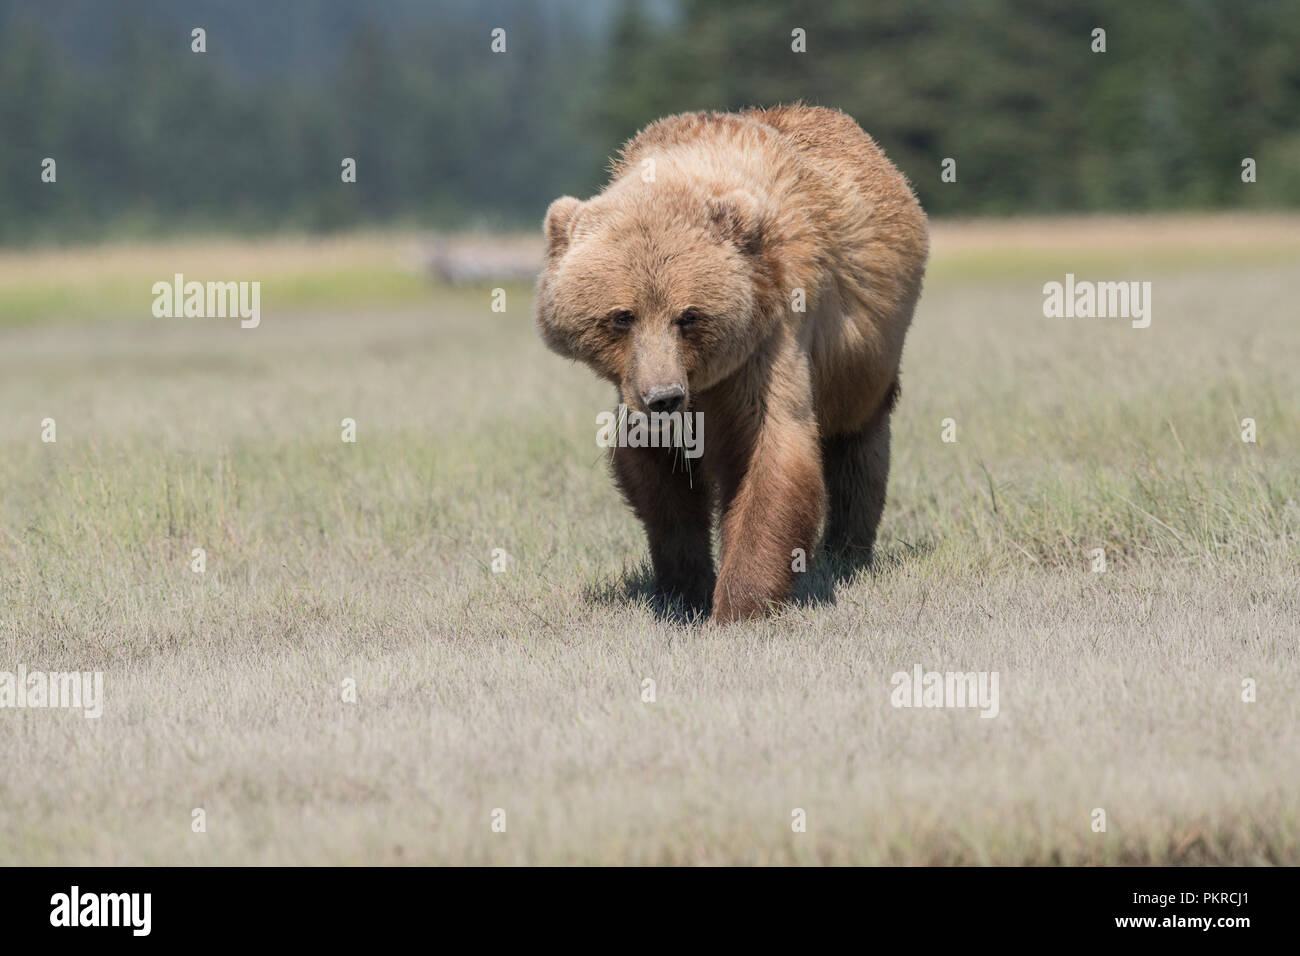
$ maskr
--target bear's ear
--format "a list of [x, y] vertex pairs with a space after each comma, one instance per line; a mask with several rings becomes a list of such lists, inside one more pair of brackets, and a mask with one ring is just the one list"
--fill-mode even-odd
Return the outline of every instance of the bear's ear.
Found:
[[712, 225], [721, 239], [734, 243], [741, 252], [747, 255], [756, 255], [761, 251], [764, 231], [763, 212], [757, 197], [745, 190], [734, 190], [720, 196], [710, 197], [707, 201], [708, 212]]
[[562, 196], [551, 203], [546, 213], [544, 221], [544, 232], [547, 239], [547, 256], [556, 256], [562, 254], [569, 244], [572, 227], [576, 220], [583, 203], [572, 196]]

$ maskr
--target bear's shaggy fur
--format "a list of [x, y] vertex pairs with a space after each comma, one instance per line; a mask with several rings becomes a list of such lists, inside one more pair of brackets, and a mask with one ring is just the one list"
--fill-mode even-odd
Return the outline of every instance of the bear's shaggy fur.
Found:
[[[797, 104], [736, 114], [698, 113], [665, 117], [624, 145], [605, 190], [585, 203], [567, 195], [552, 203], [546, 214], [547, 259], [539, 281], [536, 318], [543, 340], [558, 354], [582, 361], [618, 387], [622, 402], [634, 410], [679, 406], [704, 415], [704, 455], [687, 471], [678, 448], [618, 448], [611, 457], [615, 479], [646, 529], [659, 588], [728, 621], [760, 615], [791, 594], [797, 549], [811, 557], [824, 519], [826, 548], [860, 561], [869, 558], [884, 502], [889, 462], [889, 426], [904, 339], [920, 291], [928, 250], [926, 218], [905, 179], [854, 121], [839, 111]], [[711, 552], [711, 524], [715, 513], [721, 522], [721, 560], [715, 577]]]

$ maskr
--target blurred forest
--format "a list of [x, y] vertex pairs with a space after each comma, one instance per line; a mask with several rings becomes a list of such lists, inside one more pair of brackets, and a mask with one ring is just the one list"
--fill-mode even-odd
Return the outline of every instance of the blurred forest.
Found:
[[[194, 0], [0, 0], [0, 242], [15, 243], [212, 231], [334, 230], [371, 225], [535, 227], [549, 200], [562, 193], [588, 195], [602, 183], [606, 159], [622, 140], [661, 114], [801, 100], [841, 108], [856, 118], [910, 177], [931, 214], [966, 215], [1300, 206], [1300, 3], [1295, 0], [910, 0], [755, 0], [372, 0]], [[341, 158], [356, 158], [358, 182], [340, 182]], [[1258, 183], [1241, 183], [1243, 157], [1258, 161]], [[40, 182], [42, 158], [57, 159], [57, 183]], [[940, 182], [942, 158], [957, 159], [957, 183]], [[205, 28], [207, 53], [191, 53], [191, 28]], [[491, 30], [506, 29], [506, 53], [491, 52]], [[793, 29], [806, 30], [807, 53], [791, 51]], [[1106, 53], [1090, 50], [1095, 27], [1106, 29]]]

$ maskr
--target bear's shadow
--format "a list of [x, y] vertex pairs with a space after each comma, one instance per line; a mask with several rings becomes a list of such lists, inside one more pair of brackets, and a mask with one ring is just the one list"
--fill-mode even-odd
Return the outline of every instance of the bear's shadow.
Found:
[[[933, 544], [912, 545], [901, 541], [898, 547], [877, 552], [868, 558], [820, 552], [807, 572], [799, 575], [788, 605], [797, 609], [836, 604], [836, 593], [840, 586], [853, 583], [864, 575], [875, 578], [890, 570], [900, 567], [933, 550]], [[679, 600], [656, 592], [654, 574], [648, 563], [643, 563], [616, 580], [586, 587], [583, 594], [585, 603], [609, 606], [645, 603], [660, 622], [682, 627], [701, 624], [708, 618], [708, 609], [688, 607]]]

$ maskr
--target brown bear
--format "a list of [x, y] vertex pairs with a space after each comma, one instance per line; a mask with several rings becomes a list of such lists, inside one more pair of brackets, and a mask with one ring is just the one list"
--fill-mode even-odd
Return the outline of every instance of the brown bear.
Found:
[[[836, 110], [797, 104], [730, 114], [702, 112], [672, 116], [651, 124], [622, 147], [605, 190], [585, 203], [567, 195], [552, 202], [545, 216], [546, 261], [537, 286], [536, 321], [546, 345], [562, 356], [582, 361], [618, 387], [621, 403], [635, 413], [699, 412], [706, 427], [701, 458], [685, 469], [680, 448], [618, 447], [611, 455], [614, 478], [646, 529], [658, 589], [697, 608], [712, 608], [712, 620], [724, 622], [761, 615], [790, 596], [800, 556], [811, 556], [824, 520], [826, 549], [857, 561], [869, 560], [883, 507], [889, 465], [890, 423], [904, 338], [920, 292], [928, 251], [927, 220], [906, 180], [854, 120]], [[720, 526], [720, 567], [715, 579], [710, 530], [716, 513]]]

